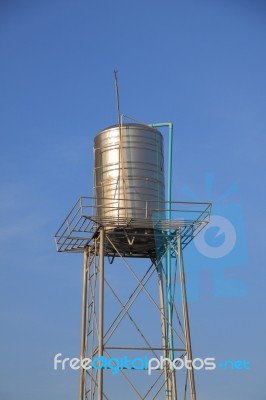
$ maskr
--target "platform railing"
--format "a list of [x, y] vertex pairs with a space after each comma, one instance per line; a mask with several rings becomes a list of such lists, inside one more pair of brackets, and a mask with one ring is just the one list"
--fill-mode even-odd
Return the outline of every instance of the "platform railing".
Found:
[[[117, 229], [118, 228], [142, 228], [159, 232], [180, 230], [182, 236], [183, 244], [187, 245], [209, 221], [211, 209], [211, 203], [201, 202], [162, 202], [151, 200], [139, 200], [131, 199], [125, 202], [125, 204], [133, 203], [133, 206], [119, 207], [119, 204], [126, 199], [97, 199], [94, 197], [80, 197], [72, 208], [56, 233], [55, 236], [57, 251], [62, 252], [71, 252], [81, 251], [88, 245], [100, 226]], [[168, 215], [171, 210], [171, 220], [165, 217]]]

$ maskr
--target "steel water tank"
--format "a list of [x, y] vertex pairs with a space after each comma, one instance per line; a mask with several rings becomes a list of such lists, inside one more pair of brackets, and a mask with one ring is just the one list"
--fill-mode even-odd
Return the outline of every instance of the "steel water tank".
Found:
[[94, 184], [97, 202], [97, 215], [100, 220], [110, 221], [111, 225], [120, 225], [127, 224], [129, 220], [143, 220], [143, 227], [145, 227], [145, 220], [151, 219], [155, 209], [161, 209], [165, 196], [163, 138], [161, 133], [156, 129], [144, 124], [138, 124], [128, 123], [121, 126], [117, 125], [109, 127], [98, 133], [95, 138], [94, 143]]

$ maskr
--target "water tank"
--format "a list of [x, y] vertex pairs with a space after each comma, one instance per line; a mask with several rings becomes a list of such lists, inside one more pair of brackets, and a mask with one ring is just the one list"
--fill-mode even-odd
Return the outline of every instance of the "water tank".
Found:
[[132, 234], [131, 226], [138, 227], [139, 235], [144, 234], [144, 228], [151, 228], [151, 221], [157, 210], [162, 209], [165, 196], [163, 138], [161, 133], [156, 129], [146, 125], [129, 123], [121, 126], [117, 125], [109, 127], [98, 133], [94, 141], [94, 183], [97, 206], [97, 219], [110, 229], [118, 230], [124, 227], [129, 227], [126, 234]]

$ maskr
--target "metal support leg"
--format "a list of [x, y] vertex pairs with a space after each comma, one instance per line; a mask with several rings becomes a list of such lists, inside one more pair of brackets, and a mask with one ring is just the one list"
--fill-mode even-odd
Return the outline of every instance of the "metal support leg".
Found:
[[[84, 253], [83, 264], [83, 273], [82, 296], [82, 308], [81, 329], [81, 333], [80, 356], [80, 362], [85, 358], [86, 350], [86, 343], [87, 321], [87, 292], [88, 270], [87, 264], [88, 260], [88, 252], [85, 248]], [[79, 400], [84, 400], [85, 396], [86, 370], [80, 367], [80, 371], [79, 394]]]
[[[192, 350], [190, 333], [189, 320], [187, 300], [186, 287], [184, 268], [181, 239], [181, 235], [178, 234], [177, 239], [177, 245], [178, 256], [180, 275], [180, 280], [182, 296], [182, 302], [184, 322], [184, 326], [186, 346], [187, 356], [189, 360], [193, 360], [192, 355]], [[194, 371], [192, 365], [190, 370], [188, 368], [188, 375], [192, 400], [196, 400], [196, 395], [194, 375]]]
[[[161, 324], [162, 340], [163, 354], [164, 358], [168, 358], [170, 356], [169, 355], [166, 349], [167, 349], [167, 340], [166, 335], [167, 337], [166, 326], [165, 310], [164, 299], [163, 280], [162, 273], [162, 266], [160, 262], [157, 266], [158, 276], [158, 284], [159, 294], [160, 308]], [[169, 381], [169, 366], [165, 362], [164, 368], [165, 390], [165, 399], [168, 400], [172, 400], [171, 397], [171, 385]]]
[[[103, 330], [104, 324], [103, 326], [104, 314], [104, 228], [101, 228], [100, 231], [99, 257], [99, 320], [98, 325], [99, 323], [98, 330], [98, 357], [103, 357], [103, 337], [104, 335]], [[98, 400], [103, 400], [103, 369], [101, 368], [98, 372]]]

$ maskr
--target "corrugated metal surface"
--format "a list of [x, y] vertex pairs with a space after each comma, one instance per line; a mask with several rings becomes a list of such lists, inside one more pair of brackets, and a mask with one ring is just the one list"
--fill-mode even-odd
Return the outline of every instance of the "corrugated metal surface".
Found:
[[122, 130], [117, 125], [108, 128], [102, 131], [95, 137], [94, 146], [94, 159], [95, 157], [94, 179], [98, 210], [98, 216], [104, 218], [118, 219], [123, 218], [152, 218], [152, 209], [161, 208], [160, 202], [164, 202], [164, 190], [165, 192], [164, 175], [163, 138], [161, 133], [157, 130], [148, 126], [139, 124], [123, 124]]

